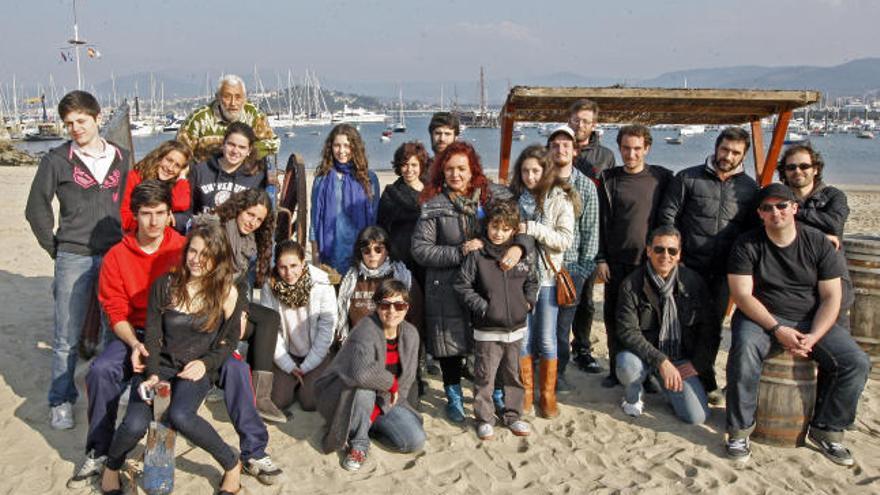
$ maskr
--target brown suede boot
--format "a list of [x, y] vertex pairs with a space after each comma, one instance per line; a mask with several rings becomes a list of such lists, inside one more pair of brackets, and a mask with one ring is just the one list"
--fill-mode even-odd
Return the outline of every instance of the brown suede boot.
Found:
[[530, 356], [520, 358], [520, 375], [524, 390], [522, 410], [522, 414], [532, 414], [533, 410], [534, 392], [534, 381], [533, 358]]
[[539, 366], [539, 406], [542, 418], [554, 418], [558, 416], [555, 386], [557, 378], [557, 371], [558, 359], [541, 359]]
[[287, 421], [287, 418], [281, 410], [277, 408], [271, 399], [271, 394], [273, 382], [273, 373], [269, 371], [253, 371], [253, 378], [257, 412], [264, 420], [277, 423], [283, 423]]

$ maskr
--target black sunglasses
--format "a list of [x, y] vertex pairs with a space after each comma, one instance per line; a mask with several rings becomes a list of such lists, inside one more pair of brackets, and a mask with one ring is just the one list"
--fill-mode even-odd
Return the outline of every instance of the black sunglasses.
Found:
[[652, 251], [656, 254], [660, 254], [667, 253], [671, 256], [678, 256], [680, 249], [676, 247], [652, 246]]
[[392, 307], [398, 311], [405, 311], [409, 308], [410, 304], [404, 301], [399, 301], [391, 302], [393, 301], [381, 300], [377, 305], [380, 310], [388, 311]]
[[361, 248], [361, 254], [365, 256], [370, 254], [371, 251], [376, 254], [380, 254], [384, 253], [386, 249], [384, 245], [378, 244], [379, 245], [365, 246]]
[[774, 208], [780, 211], [784, 210], [789, 207], [792, 201], [782, 201], [774, 204], [770, 203], [766, 203], [759, 206], [759, 210], [766, 213], [768, 212], [772, 212]]
[[788, 163], [783, 166], [785, 171], [790, 172], [799, 169], [802, 171], [808, 170], [814, 167], [814, 164], [810, 163], [799, 163], [801, 164], [793, 163]]

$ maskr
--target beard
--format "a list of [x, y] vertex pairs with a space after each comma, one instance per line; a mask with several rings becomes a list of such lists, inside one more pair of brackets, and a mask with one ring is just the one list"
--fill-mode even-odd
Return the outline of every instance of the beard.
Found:
[[717, 158], [713, 158], [713, 164], [716, 170], [724, 172], [729, 172], [739, 167], [742, 162], [742, 160], [734, 164], [725, 160], [721, 160]]
[[238, 121], [242, 113], [242, 108], [234, 112], [229, 111], [223, 104], [221, 100], [219, 103], [219, 108], [222, 118], [226, 121], [231, 123]]

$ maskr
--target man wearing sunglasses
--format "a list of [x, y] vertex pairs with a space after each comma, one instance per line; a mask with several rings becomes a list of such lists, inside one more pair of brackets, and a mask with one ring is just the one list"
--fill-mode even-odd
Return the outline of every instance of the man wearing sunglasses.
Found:
[[750, 231], [738, 238], [731, 252], [728, 269], [730, 291], [737, 308], [732, 320], [732, 342], [727, 365], [727, 455], [742, 462], [750, 457], [749, 436], [754, 429], [758, 386], [764, 360], [772, 349], [782, 348], [793, 355], [817, 361], [820, 376], [814, 413], [810, 423], [808, 437], [830, 461], [846, 466], [854, 465], [852, 454], [842, 444], [844, 430], [854, 423], [857, 404], [870, 370], [870, 361], [843, 326], [836, 324], [842, 296], [841, 279], [847, 269], [831, 242], [819, 230], [794, 222], [799, 208], [794, 194], [786, 185], [775, 183], [762, 188], [758, 196], [758, 213], [764, 227]]
[[681, 256], [681, 235], [675, 227], [666, 224], [651, 231], [646, 251], [649, 262], [638, 268], [622, 282], [619, 293], [616, 320], [621, 349], [616, 358], [617, 375], [625, 390], [621, 406], [626, 414], [635, 417], [640, 416], [645, 408], [641, 398], [642, 384], [650, 373], [659, 375], [665, 396], [679, 419], [689, 424], [702, 424], [709, 415], [707, 395], [699, 377], [712, 367], [713, 359], [708, 343], [712, 339], [713, 329], [712, 317], [706, 287], [699, 274], [679, 263]]
[[[709, 290], [714, 326], [713, 338], [709, 343], [713, 364], [719, 350], [723, 322], [728, 305], [729, 293], [727, 285], [726, 263], [731, 247], [739, 234], [756, 226], [753, 207], [758, 188], [756, 181], [745, 173], [743, 162], [750, 145], [749, 133], [738, 127], [730, 127], [723, 130], [716, 139], [714, 151], [703, 163], [680, 171], [670, 183], [658, 212], [658, 225], [674, 225], [681, 231], [683, 248], [682, 262], [702, 276]], [[723, 401], [723, 394], [718, 388], [713, 366], [699, 376], [709, 395], [710, 403], [720, 405]]]

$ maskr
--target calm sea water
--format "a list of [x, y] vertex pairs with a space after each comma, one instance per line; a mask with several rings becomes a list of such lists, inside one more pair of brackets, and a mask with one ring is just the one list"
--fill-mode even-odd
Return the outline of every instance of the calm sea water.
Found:
[[[811, 137], [812, 145], [822, 153], [826, 162], [825, 174], [826, 182], [840, 184], [880, 184], [880, 139], [860, 139], [851, 134], [830, 134], [823, 137]], [[653, 130], [654, 144], [648, 156], [649, 163], [666, 166], [674, 171], [701, 163], [712, 150], [718, 132], [712, 131], [689, 137], [680, 145], [667, 145], [663, 138], [677, 134], [672, 130]], [[382, 124], [360, 124], [360, 131], [365, 141], [370, 168], [389, 171], [394, 151], [402, 142], [418, 139], [429, 147], [428, 123], [430, 117], [411, 117], [407, 120], [408, 132], [394, 134], [390, 142], [381, 142], [379, 138], [386, 126]], [[294, 128], [295, 137], [286, 137], [280, 130], [281, 146], [278, 160], [281, 167], [291, 153], [298, 152], [305, 158], [308, 168], [315, 168], [324, 142], [331, 126]], [[468, 128], [460, 137], [473, 144], [480, 155], [485, 169], [493, 171], [491, 178], [497, 178], [500, 143], [500, 130]], [[134, 138], [135, 156], [140, 158], [164, 140], [173, 138], [173, 134], [158, 134], [152, 136]], [[536, 128], [525, 128], [526, 140], [513, 142], [512, 161], [528, 144], [545, 143], [546, 138], [539, 135]], [[620, 160], [615, 144], [616, 130], [606, 130], [602, 140], [603, 144], [614, 150], [618, 164]], [[58, 144], [56, 143], [19, 143], [20, 148], [31, 151], [42, 151]], [[754, 176], [754, 165], [749, 152], [747, 167], [750, 175]], [[765, 146], [769, 146], [770, 134], [765, 132]]]

